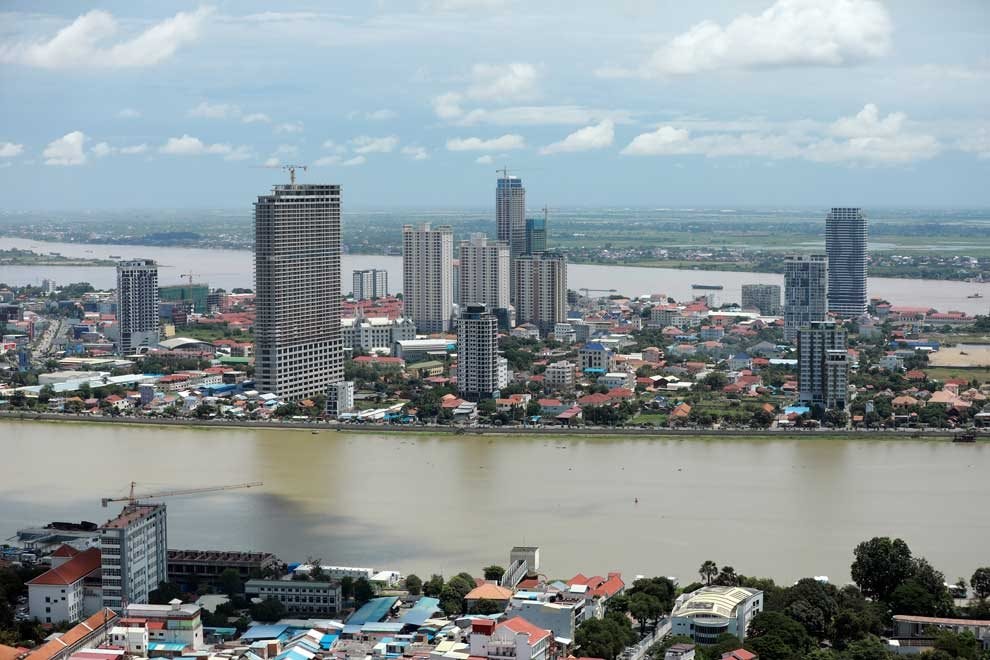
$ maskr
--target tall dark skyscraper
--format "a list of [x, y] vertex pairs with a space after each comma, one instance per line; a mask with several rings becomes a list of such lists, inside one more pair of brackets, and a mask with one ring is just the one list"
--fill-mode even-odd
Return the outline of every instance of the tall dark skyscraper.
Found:
[[828, 310], [842, 317], [854, 317], [865, 313], [867, 306], [867, 221], [860, 208], [835, 207], [831, 209], [826, 219], [826, 251], [828, 259]]
[[527, 218], [525, 226], [525, 254], [535, 254], [547, 251], [547, 224], [545, 218]]
[[785, 262], [784, 319], [785, 317], [784, 338], [790, 342], [797, 338], [799, 329], [813, 322], [824, 321], [827, 315], [828, 272], [829, 266], [827, 257], [823, 255], [799, 255], [786, 257]]
[[504, 175], [497, 180], [496, 197], [496, 239], [509, 245], [510, 259], [514, 259], [525, 252], [525, 201], [526, 191], [519, 177]]
[[256, 388], [294, 401], [328, 394], [333, 383], [343, 380], [343, 352], [340, 323], [341, 288], [340, 261], [340, 187], [336, 185], [294, 184], [275, 186], [271, 195], [259, 196], [255, 205], [256, 349]]

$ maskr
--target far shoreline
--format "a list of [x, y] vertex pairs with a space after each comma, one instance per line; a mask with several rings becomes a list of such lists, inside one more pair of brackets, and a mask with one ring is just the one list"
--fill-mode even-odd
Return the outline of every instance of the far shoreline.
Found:
[[[228, 429], [287, 431], [306, 431], [318, 435], [325, 432], [358, 433], [373, 435], [431, 435], [488, 437], [497, 436], [518, 436], [534, 438], [548, 435], [560, 438], [592, 438], [599, 436], [611, 438], [676, 439], [688, 439], [791, 440], [855, 440], [952, 441], [962, 432], [949, 430], [908, 430], [900, 431], [858, 430], [845, 431], [827, 430], [796, 430], [762, 431], [751, 429], [726, 430], [712, 429], [575, 428], [557, 427], [532, 428], [526, 427], [489, 427], [421, 426], [342, 425], [314, 422], [290, 422], [270, 423], [254, 421], [103, 417], [5, 411], [0, 413], [0, 423], [8, 421], [73, 424], [114, 424], [122, 426], [148, 426], [165, 428], [184, 427], [197, 430]], [[990, 444], [990, 432], [977, 431], [976, 444]]]

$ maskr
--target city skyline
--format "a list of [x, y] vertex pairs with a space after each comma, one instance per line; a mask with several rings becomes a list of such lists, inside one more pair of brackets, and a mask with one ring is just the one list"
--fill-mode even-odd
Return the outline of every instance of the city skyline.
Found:
[[[91, 208], [93, 198], [118, 209], [177, 202], [171, 191], [182, 188], [181, 208], [232, 208], [271, 177], [257, 166], [302, 162], [314, 166], [300, 181], [332, 179], [344, 186], [354, 209], [380, 204], [381, 179], [388, 180], [391, 202], [419, 207], [469, 205], [487, 197], [492, 172], [499, 167], [516, 168], [543, 200], [558, 205], [881, 205], [985, 207], [990, 194], [982, 184], [989, 166], [987, 5], [959, 0], [950, 9], [869, 1], [743, 0], [695, 6], [623, 2], [612, 11], [584, 3], [562, 13], [516, 3], [448, 2], [345, 4], [333, 15], [300, 3], [269, 11], [261, 2], [217, 7], [198, 3], [137, 7], [118, 2], [88, 11], [71, 7], [45, 14], [24, 2], [8, 4], [8, 30], [0, 40], [0, 68], [5, 78], [0, 163], [13, 208], [42, 208], [51, 202], [40, 190], [60, 187], [59, 208]], [[270, 74], [286, 60], [318, 82], [303, 87]], [[512, 57], [506, 58], [495, 28], [512, 24], [516, 40]], [[575, 38], [583, 45], [580, 58], [569, 57]], [[599, 39], [582, 38], [591, 23]]]

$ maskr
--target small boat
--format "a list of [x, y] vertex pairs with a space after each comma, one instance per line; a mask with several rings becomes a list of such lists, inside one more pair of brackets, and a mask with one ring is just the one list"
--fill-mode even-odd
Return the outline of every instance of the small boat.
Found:
[[977, 292], [967, 296], [967, 298], [972, 299], [978, 299], [983, 297], [981, 293]]

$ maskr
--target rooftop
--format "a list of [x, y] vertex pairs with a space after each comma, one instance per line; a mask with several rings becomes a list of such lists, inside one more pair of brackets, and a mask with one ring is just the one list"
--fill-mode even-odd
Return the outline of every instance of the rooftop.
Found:
[[[97, 548], [91, 548], [77, 554], [57, 567], [51, 569], [29, 581], [28, 585], [70, 585], [100, 569], [101, 563], [101, 551]], [[67, 556], [63, 554], [58, 556]]]
[[138, 504], [127, 504], [117, 517], [106, 522], [100, 528], [109, 529], [122, 529], [127, 527], [131, 524], [151, 515], [160, 508], [164, 508], [164, 505], [156, 504], [152, 505]]
[[738, 605], [753, 596], [762, 593], [758, 590], [740, 587], [722, 586], [707, 586], [680, 597], [672, 613], [672, 617], [689, 617], [701, 614], [720, 616], [726, 618], [732, 618]]

